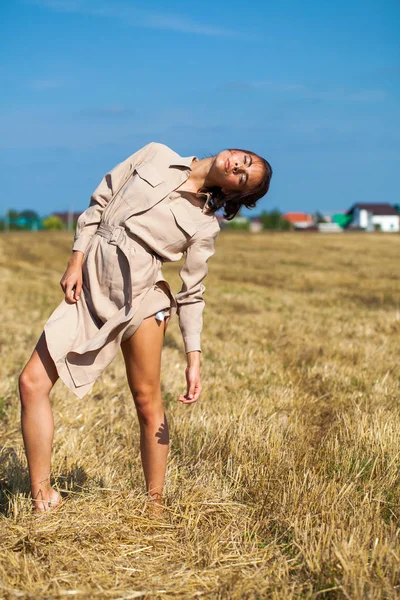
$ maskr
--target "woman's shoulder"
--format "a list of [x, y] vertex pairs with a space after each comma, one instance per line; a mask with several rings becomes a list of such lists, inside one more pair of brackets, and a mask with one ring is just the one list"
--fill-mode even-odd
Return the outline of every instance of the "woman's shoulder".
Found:
[[160, 166], [175, 167], [183, 167], [185, 168], [190, 167], [192, 162], [194, 158], [198, 157], [194, 155], [187, 156], [183, 156], [164, 143], [158, 142], [152, 142], [147, 146], [151, 147], [151, 156], [150, 160], [153, 160], [156, 166], [159, 164]]
[[152, 149], [152, 154], [157, 155], [162, 155], [168, 157], [175, 157], [179, 156], [179, 154], [175, 152], [172, 148], [165, 144], [160, 142], [152, 141], [147, 146]]

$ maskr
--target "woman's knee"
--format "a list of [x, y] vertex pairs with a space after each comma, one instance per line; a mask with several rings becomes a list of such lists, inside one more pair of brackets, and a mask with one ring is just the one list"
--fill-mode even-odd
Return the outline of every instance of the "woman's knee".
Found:
[[58, 373], [53, 360], [50, 355], [47, 344], [44, 332], [43, 331], [30, 358], [19, 376], [18, 383], [22, 404], [26, 403], [49, 394], [51, 390], [58, 378]]
[[19, 375], [18, 381], [21, 403], [24, 405], [29, 402], [30, 403], [38, 397], [49, 394], [52, 386], [48, 379], [41, 376], [28, 364]]
[[145, 424], [150, 424], [160, 420], [160, 417], [163, 413], [163, 408], [161, 394], [161, 390], [159, 385], [143, 385], [132, 390], [132, 393], [136, 408], [139, 420]]

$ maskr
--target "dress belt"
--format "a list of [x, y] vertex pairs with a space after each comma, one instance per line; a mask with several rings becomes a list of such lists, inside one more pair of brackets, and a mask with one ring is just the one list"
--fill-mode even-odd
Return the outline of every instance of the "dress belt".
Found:
[[101, 220], [95, 233], [105, 238], [110, 244], [115, 245], [121, 250], [127, 262], [127, 284], [128, 296], [127, 301], [129, 309], [132, 305], [132, 286], [131, 261], [130, 245], [126, 231], [124, 227], [119, 225], [112, 225]]
[[129, 253], [126, 252], [127, 246], [129, 246], [130, 240], [136, 241], [145, 251], [152, 255], [162, 263], [164, 262], [163, 258], [139, 238], [135, 239], [137, 236], [131, 233], [128, 234], [124, 226], [118, 225], [113, 225], [101, 220], [95, 233], [103, 237], [111, 244], [118, 246], [127, 256], [129, 262]]
[[107, 239], [108, 243], [119, 246], [122, 241], [122, 237], [126, 232], [124, 227], [119, 225], [112, 225], [105, 222], [101, 220], [95, 233]]

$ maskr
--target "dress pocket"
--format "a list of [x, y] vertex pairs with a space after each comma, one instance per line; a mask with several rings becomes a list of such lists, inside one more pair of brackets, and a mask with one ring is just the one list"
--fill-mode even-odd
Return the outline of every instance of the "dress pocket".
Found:
[[169, 207], [173, 215], [178, 226], [191, 238], [197, 231], [197, 227], [195, 223], [192, 219], [190, 214], [181, 200], [178, 204], [177, 202], [171, 204]]
[[142, 203], [146, 204], [155, 194], [159, 194], [159, 186], [164, 183], [165, 179], [157, 168], [149, 162], [136, 166], [129, 180], [126, 184], [121, 193], [121, 197], [126, 204], [132, 208], [139, 209]]
[[159, 185], [164, 181], [163, 177], [156, 167], [150, 162], [146, 162], [139, 165], [135, 169], [141, 179], [145, 180], [148, 183], [153, 187], [157, 187]]

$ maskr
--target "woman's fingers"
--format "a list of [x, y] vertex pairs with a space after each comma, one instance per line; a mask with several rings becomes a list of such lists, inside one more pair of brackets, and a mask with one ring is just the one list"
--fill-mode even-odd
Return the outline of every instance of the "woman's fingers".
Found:
[[196, 380], [191, 380], [191, 378], [188, 382], [188, 389], [186, 394], [180, 394], [177, 400], [183, 403], [188, 404], [196, 402], [200, 396], [202, 387], [200, 379]]
[[74, 282], [70, 280], [68, 280], [66, 284], [65, 291], [65, 298], [72, 303], [75, 303], [76, 301], [74, 297]]
[[75, 266], [73, 265], [68, 267], [60, 281], [60, 284], [65, 294], [65, 298], [68, 302], [72, 303], [76, 303], [79, 299], [81, 295], [82, 289], [82, 268], [79, 266]]
[[201, 391], [202, 387], [200, 382], [199, 381], [195, 388], [193, 399], [193, 401], [197, 401], [201, 393]]
[[79, 278], [78, 279], [75, 286], [75, 300], [78, 301], [80, 297], [82, 289], [82, 280], [83, 279]]
[[179, 395], [178, 400], [179, 401], [184, 404], [190, 404], [196, 402], [196, 401], [194, 398], [190, 399], [186, 396], [188, 395], [181, 395], [183, 394]]
[[193, 399], [194, 393], [195, 392], [196, 380], [192, 378], [189, 378], [187, 384], [187, 396], [189, 399]]

